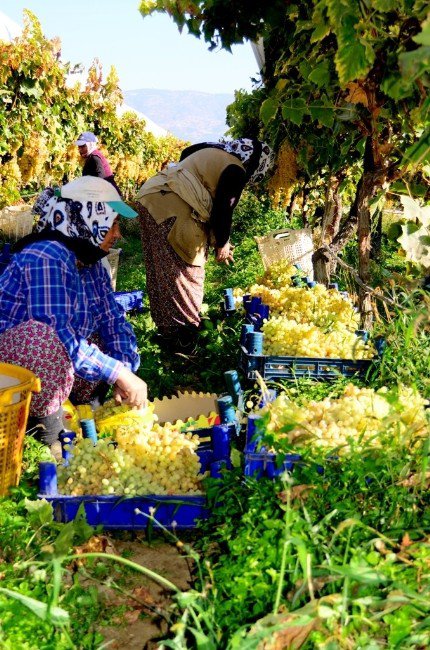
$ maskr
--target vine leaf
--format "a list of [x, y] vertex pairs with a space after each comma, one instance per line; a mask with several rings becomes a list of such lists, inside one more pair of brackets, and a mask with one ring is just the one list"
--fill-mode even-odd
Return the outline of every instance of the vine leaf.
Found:
[[278, 109], [279, 105], [278, 101], [272, 98], [267, 98], [262, 104], [260, 110], [260, 116], [264, 124], [266, 124], [275, 117]]
[[327, 86], [330, 82], [330, 78], [329, 63], [327, 60], [315, 67], [309, 75], [308, 80], [314, 83], [320, 88]]
[[313, 120], [318, 120], [318, 122], [324, 126], [331, 128], [333, 126], [334, 118], [334, 111], [332, 107], [327, 105], [322, 101], [320, 102], [316, 101], [311, 105], [309, 107], [309, 111], [311, 116]]
[[371, 62], [366, 58], [366, 47], [359, 42], [351, 42], [338, 49], [335, 58], [336, 68], [338, 73], [341, 86], [345, 85], [349, 82], [357, 79], [364, 78], [367, 74], [370, 68]]
[[405, 195], [400, 197], [400, 200], [403, 207], [403, 217], [411, 221], [418, 221], [426, 228], [430, 228], [430, 206], [422, 206], [416, 201], [409, 196]]
[[430, 268], [430, 238], [428, 229], [421, 225], [418, 229], [416, 225], [412, 223], [409, 223], [402, 226], [402, 234], [398, 239], [398, 241], [404, 250], [406, 255], [406, 259], [413, 262], [421, 265], [425, 268]]
[[305, 100], [302, 98], [293, 98], [285, 101], [282, 107], [282, 114], [283, 118], [292, 121], [294, 124], [299, 125], [301, 124], [305, 115], [309, 113]]

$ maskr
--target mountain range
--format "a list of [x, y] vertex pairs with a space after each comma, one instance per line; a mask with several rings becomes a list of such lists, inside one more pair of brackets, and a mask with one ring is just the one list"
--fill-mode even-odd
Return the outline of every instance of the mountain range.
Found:
[[235, 100], [233, 95], [220, 93], [209, 93], [193, 91], [179, 91], [152, 89], [137, 89], [123, 92], [126, 104], [145, 115], [158, 125], [162, 127], [180, 139], [194, 143], [205, 141], [218, 141], [220, 137], [224, 135], [228, 128], [226, 124], [226, 107]]

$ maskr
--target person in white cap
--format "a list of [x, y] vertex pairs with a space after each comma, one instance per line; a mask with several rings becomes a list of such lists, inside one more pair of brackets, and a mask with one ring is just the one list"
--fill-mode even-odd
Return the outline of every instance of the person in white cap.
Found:
[[[48, 187], [36, 203], [35, 211], [40, 217], [34, 232], [16, 242], [11, 262], [0, 277], [0, 360], [27, 368], [41, 378], [42, 392], [33, 395], [30, 407], [31, 423], [42, 425], [41, 441], [50, 446], [55, 457], [60, 455], [59, 435], [62, 431], [62, 405], [71, 393], [78, 378], [94, 391], [103, 382], [112, 385], [115, 399], [137, 407], [146, 406], [147, 384], [135, 374], [140, 364], [135, 335], [114, 297], [109, 276], [101, 261], [120, 234], [119, 217], [134, 218], [136, 214], [121, 198], [113, 186], [102, 179], [89, 176], [76, 179], [56, 191]], [[95, 335], [100, 344], [93, 343]]]
[[82, 176], [92, 176], [102, 178], [112, 184], [120, 194], [120, 191], [116, 183], [113, 172], [108, 161], [98, 148], [98, 140], [94, 133], [88, 131], [80, 134], [75, 143], [78, 147], [80, 155], [85, 160], [82, 172]]

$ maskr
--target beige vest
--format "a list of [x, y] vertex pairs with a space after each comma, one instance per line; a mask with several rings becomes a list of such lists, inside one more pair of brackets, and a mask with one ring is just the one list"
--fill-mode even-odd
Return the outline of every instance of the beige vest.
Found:
[[139, 190], [136, 198], [149, 212], [158, 225], [171, 217], [177, 217], [168, 236], [168, 241], [177, 254], [187, 263], [196, 266], [204, 266], [206, 259], [208, 246], [211, 242], [211, 233], [208, 223], [212, 206], [220, 176], [227, 166], [234, 164], [244, 169], [242, 163], [234, 156], [220, 149], [208, 148], [198, 151], [184, 160], [175, 167], [163, 171], [147, 181]]

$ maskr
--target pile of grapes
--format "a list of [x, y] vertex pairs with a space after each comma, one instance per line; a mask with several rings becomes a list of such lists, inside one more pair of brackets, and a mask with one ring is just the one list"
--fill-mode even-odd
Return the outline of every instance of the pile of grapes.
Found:
[[286, 394], [282, 394], [258, 412], [264, 417], [266, 434], [273, 441], [273, 451], [285, 451], [293, 447], [313, 449], [317, 446], [331, 450], [335, 449], [337, 454], [347, 453], [353, 448], [357, 450], [370, 445], [380, 447], [386, 443], [390, 445], [394, 443], [407, 446], [420, 437], [428, 437], [430, 430], [425, 408], [428, 402], [412, 389], [404, 386], [389, 390], [385, 387], [378, 390], [362, 388], [348, 383], [342, 396], [336, 399], [328, 397], [321, 401], [308, 401], [301, 406], [290, 400]]
[[108, 402], [94, 414], [100, 438], [95, 446], [90, 439], [81, 439], [72, 447], [72, 454], [68, 464], [58, 466], [58, 480], [60, 493], [78, 496], [86, 494], [98, 495], [124, 495], [131, 496], [147, 494], [168, 495], [190, 495], [203, 493], [201, 482], [204, 477], [200, 474], [201, 466], [196, 451], [200, 441], [198, 436], [192, 432], [181, 433], [182, 423], [168, 424], [162, 425], [158, 424], [151, 405], [147, 408], [139, 411], [133, 410], [126, 406], [114, 406], [113, 402]]
[[298, 274], [297, 268], [284, 260], [272, 265], [256, 283], [250, 287], [248, 293], [252, 296], [258, 296], [270, 309], [270, 316], [261, 329], [264, 335], [263, 353], [267, 355], [291, 356], [316, 358], [371, 359], [377, 354], [372, 343], [365, 342], [354, 333], [360, 327], [360, 317], [349, 297], [335, 289], [327, 289], [323, 284], [317, 284], [313, 287], [292, 286], [292, 278]]

